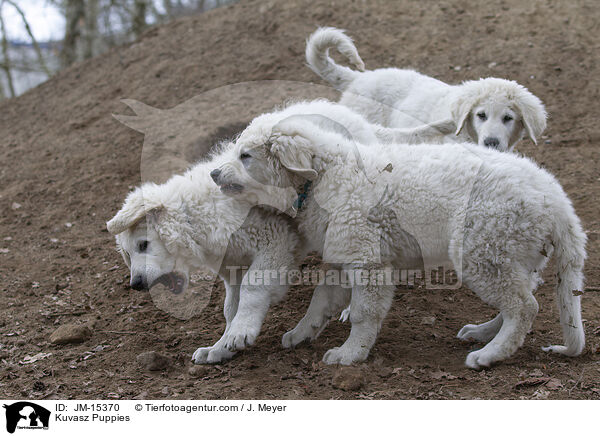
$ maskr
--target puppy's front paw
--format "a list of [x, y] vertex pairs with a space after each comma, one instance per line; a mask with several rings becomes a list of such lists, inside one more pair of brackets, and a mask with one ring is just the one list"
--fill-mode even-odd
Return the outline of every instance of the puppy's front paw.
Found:
[[193, 353], [192, 357], [192, 361], [197, 364], [202, 364], [207, 363], [207, 357], [212, 347], [200, 347]]
[[466, 341], [472, 340], [480, 342], [488, 342], [493, 339], [497, 331], [493, 331], [485, 326], [479, 325], [467, 324], [461, 328], [456, 337], [461, 340]]
[[566, 346], [560, 345], [550, 345], [548, 346], [543, 346], [541, 347], [542, 351], [549, 353], [553, 353], [565, 355], [570, 355], [567, 353], [568, 349]]
[[349, 365], [360, 362], [364, 361], [368, 356], [368, 349], [366, 352], [363, 348], [358, 349], [347, 347], [344, 344], [340, 347], [336, 347], [331, 349], [326, 352], [323, 358], [323, 362], [329, 365], [336, 364], [345, 365]]
[[221, 347], [217, 346], [211, 347], [203, 347], [199, 348], [193, 353], [192, 357], [192, 361], [196, 364], [214, 364], [222, 362], [231, 358], [235, 353]]
[[489, 367], [494, 361], [494, 355], [484, 348], [470, 353], [467, 356], [465, 363], [466, 366], [472, 369], [478, 370]]
[[328, 320], [318, 323], [303, 322], [303, 319], [294, 329], [284, 334], [282, 338], [282, 346], [285, 348], [293, 348], [305, 341], [311, 341], [317, 338], [324, 329], [328, 323]]
[[224, 347], [230, 351], [238, 351], [246, 349], [254, 344], [258, 335], [258, 331], [253, 331], [250, 329], [243, 331], [236, 331], [233, 329], [223, 337], [223, 341]]
[[224, 348], [220, 347], [214, 347], [208, 352], [206, 363], [212, 364], [216, 364], [231, 359], [236, 353]]

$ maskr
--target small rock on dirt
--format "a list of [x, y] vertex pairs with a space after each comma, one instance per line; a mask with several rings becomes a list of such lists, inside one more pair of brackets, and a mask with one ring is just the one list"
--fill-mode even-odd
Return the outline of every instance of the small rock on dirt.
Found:
[[50, 342], [53, 344], [60, 344], [79, 343], [83, 342], [92, 336], [92, 332], [89, 327], [85, 325], [70, 324], [66, 324], [61, 326], [52, 333], [50, 337]]
[[359, 389], [363, 386], [365, 382], [363, 373], [359, 368], [347, 367], [342, 367], [335, 371], [334, 376], [333, 374], [332, 384], [335, 388], [347, 391], [354, 391]]
[[205, 366], [201, 365], [193, 365], [188, 368], [188, 374], [193, 377], [199, 378], [204, 377], [208, 374], [209, 368]]
[[138, 355], [136, 359], [139, 364], [146, 369], [152, 371], [159, 371], [164, 369], [168, 366], [169, 362], [168, 358], [154, 351], [147, 351], [149, 352], [144, 352]]
[[436, 320], [437, 319], [433, 316], [426, 316], [421, 319], [421, 324], [424, 325], [434, 325]]

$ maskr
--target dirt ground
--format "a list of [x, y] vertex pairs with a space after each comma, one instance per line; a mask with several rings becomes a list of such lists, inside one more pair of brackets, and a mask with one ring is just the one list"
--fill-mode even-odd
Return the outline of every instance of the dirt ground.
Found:
[[[539, 346], [562, 341], [554, 295], [555, 283], [553, 263], [545, 271], [546, 282], [536, 292], [541, 311], [523, 347], [510, 359], [488, 370], [476, 372], [463, 367], [466, 354], [479, 345], [459, 342], [454, 336], [463, 324], [489, 320], [495, 314], [468, 290], [438, 291], [400, 289], [369, 359], [356, 369], [363, 383], [354, 390], [339, 390], [332, 381], [337, 369], [319, 363], [326, 350], [343, 342], [350, 327], [334, 320], [316, 342], [287, 351], [280, 346], [281, 336], [301, 318], [311, 297], [311, 288], [293, 287], [288, 298], [270, 311], [256, 346], [225, 364], [205, 367], [199, 377], [188, 374], [190, 356], [197, 347], [212, 344], [224, 330], [222, 285], [215, 285], [205, 309], [192, 319], [180, 320], [157, 308], [148, 294], [128, 289], [128, 273], [104, 224], [119, 208], [127, 192], [141, 181], [140, 165], [145, 136], [116, 121], [110, 114], [133, 114], [120, 100], [132, 98], [162, 109], [175, 108], [200, 95], [205, 95], [197, 120], [198, 136], [184, 144], [188, 160], [201, 157], [215, 140], [238, 132], [254, 113], [291, 97], [336, 96], [332, 90], [308, 83], [323, 84], [304, 64], [304, 40], [319, 24], [346, 28], [355, 40], [367, 67], [411, 67], [450, 83], [487, 76], [511, 77], [543, 99], [550, 113], [549, 126], [537, 147], [526, 140], [518, 148], [556, 175], [571, 198], [589, 236], [586, 276], [588, 287], [600, 287], [600, 109], [600, 11], [596, 1], [511, 0], [422, 2], [293, 0], [284, 2], [247, 1], [150, 30], [137, 42], [72, 67], [21, 97], [0, 103], [0, 398], [65, 399], [163, 398], [184, 399], [413, 399], [508, 398], [600, 399], [600, 292], [587, 292], [582, 301], [587, 343], [584, 355], [572, 359], [543, 354]], [[70, 323], [89, 324], [94, 334], [82, 344], [52, 346], [48, 338], [58, 326]], [[152, 349], [170, 358], [167, 370], [150, 372], [140, 368], [135, 356]], [[267, 80], [285, 80], [267, 88], [236, 83]], [[52, 354], [31, 364], [23, 360], [39, 353]]]

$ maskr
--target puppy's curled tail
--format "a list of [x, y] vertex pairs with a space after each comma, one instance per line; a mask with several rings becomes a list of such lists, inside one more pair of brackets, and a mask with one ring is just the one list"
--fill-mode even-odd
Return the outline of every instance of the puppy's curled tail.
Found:
[[561, 208], [556, 217], [552, 238], [555, 246], [558, 285], [557, 290], [557, 299], [560, 315], [560, 319], [565, 345], [553, 345], [541, 348], [545, 351], [558, 353], [569, 356], [577, 356], [583, 352], [585, 344], [585, 335], [582, 323], [581, 312], [581, 295], [583, 291], [583, 268], [586, 255], [585, 246], [587, 237], [581, 226], [580, 220], [575, 213], [569, 199], [565, 198], [567, 203], [565, 208]]
[[325, 80], [329, 82], [337, 89], [341, 91], [345, 90], [348, 86], [360, 73], [347, 67], [338, 65], [329, 57], [328, 53], [330, 48], [335, 48], [342, 54], [360, 71], [364, 71], [364, 65], [351, 38], [346, 35], [343, 30], [330, 27], [323, 27], [318, 29], [308, 38], [306, 48], [306, 59], [309, 67], [318, 75]]

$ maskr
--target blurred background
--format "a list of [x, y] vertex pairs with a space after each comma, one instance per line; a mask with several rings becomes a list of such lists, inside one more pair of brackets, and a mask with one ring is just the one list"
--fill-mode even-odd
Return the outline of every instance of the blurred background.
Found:
[[76, 62], [96, 56], [115, 46], [135, 40], [151, 26], [164, 23], [176, 17], [197, 14], [232, 3], [237, 0], [0, 0], [0, 26], [1, 38], [0, 61], [0, 99], [14, 97], [43, 82], [59, 70]]

